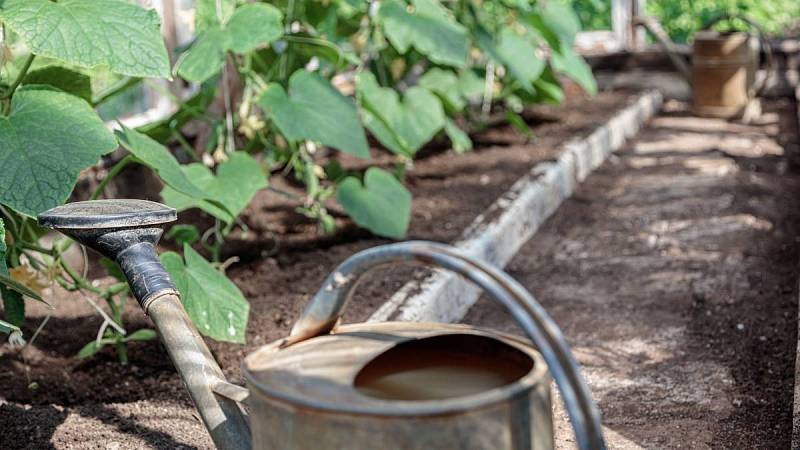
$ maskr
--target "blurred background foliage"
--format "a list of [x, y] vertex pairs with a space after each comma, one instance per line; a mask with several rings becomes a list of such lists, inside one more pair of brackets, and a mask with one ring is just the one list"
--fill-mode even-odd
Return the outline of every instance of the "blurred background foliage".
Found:
[[[718, 15], [735, 13], [747, 15], [761, 25], [766, 33], [772, 36], [779, 36], [797, 32], [800, 21], [800, 0], [646, 0], [646, 14], [658, 18], [667, 32], [674, 41], [680, 43], [688, 43], [695, 32], [701, 29], [703, 25]], [[575, 9], [584, 30], [604, 30], [611, 29], [611, 0], [564, 0]], [[738, 29], [746, 29], [744, 24], [735, 22], [730, 25]], [[726, 29], [728, 24], [718, 24], [718, 29]]]

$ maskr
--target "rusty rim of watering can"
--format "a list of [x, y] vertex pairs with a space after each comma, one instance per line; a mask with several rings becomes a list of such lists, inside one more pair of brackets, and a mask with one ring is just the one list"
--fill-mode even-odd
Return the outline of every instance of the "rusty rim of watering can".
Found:
[[[283, 403], [295, 408], [359, 415], [382, 416], [422, 416], [455, 414], [492, 406], [509, 400], [532, 390], [543, 382], [549, 385], [550, 379], [543, 357], [524, 339], [510, 335], [459, 324], [385, 322], [355, 324], [338, 327], [332, 334], [319, 336], [282, 349], [282, 341], [273, 342], [248, 355], [242, 363], [242, 372], [250, 388], [251, 394], [271, 402]], [[389, 400], [364, 394], [355, 387], [355, 378], [368, 363], [399, 344], [442, 335], [469, 335], [486, 338], [519, 351], [531, 360], [532, 366], [529, 371], [511, 383], [473, 394], [434, 400]]]

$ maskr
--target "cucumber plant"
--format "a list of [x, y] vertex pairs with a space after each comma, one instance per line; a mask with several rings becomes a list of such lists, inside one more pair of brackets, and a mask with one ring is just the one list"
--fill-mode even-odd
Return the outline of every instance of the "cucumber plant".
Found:
[[[215, 220], [210, 230], [177, 224], [166, 235], [183, 246], [183, 254], [168, 251], [162, 259], [183, 293], [185, 307], [201, 333], [218, 340], [244, 342], [248, 306], [243, 295], [221, 272], [220, 249], [227, 236], [242, 222], [237, 219], [258, 191], [269, 187], [271, 174], [291, 175], [306, 187], [296, 211], [318, 221], [322, 232], [332, 232], [335, 225], [329, 208], [339, 208], [359, 225], [382, 237], [403, 238], [409, 223], [412, 196], [401, 181], [420, 149], [434, 139], [449, 139], [457, 153], [472, 149], [469, 132], [481, 127], [492, 108], [500, 107], [516, 127], [526, 127], [518, 114], [526, 104], [562, 101], [561, 76], [569, 77], [592, 94], [596, 89], [590, 69], [571, 47], [579, 24], [572, 10], [556, 0], [371, 0], [248, 1], [242, 0], [195, 0], [195, 38], [171, 68], [156, 13], [124, 0], [0, 0], [0, 213], [7, 234], [0, 242], [0, 288], [5, 312], [0, 331], [20, 340], [25, 298], [42, 299], [35, 289], [12, 276], [20, 267], [34, 271], [50, 282], [106, 300], [110, 314], [97, 307], [104, 320], [96, 338], [80, 352], [85, 357], [111, 344], [124, 362], [126, 341], [153, 338], [152, 331], [126, 332], [121, 315], [128, 293], [124, 280], [100, 287], [69, 265], [63, 255], [72, 243], [66, 240], [45, 245], [34, 215], [67, 201], [81, 172], [116, 149], [122, 153], [90, 198], [101, 198], [108, 183], [131, 163], [146, 166], [163, 182], [162, 200], [180, 211], [196, 207]], [[191, 98], [177, 101], [177, 109], [170, 117], [134, 129], [123, 126], [111, 133], [95, 109], [148, 78], [173, 78], [193, 86]], [[339, 152], [365, 161], [363, 170], [346, 169], [338, 161]], [[369, 160], [382, 150], [391, 154], [395, 167], [378, 167]], [[102, 89], [95, 87], [98, 71], [115, 75], [117, 81]], [[121, 277], [113, 263], [104, 262], [110, 275]], [[192, 246], [206, 248], [210, 261], [195, 251]], [[206, 130], [203, 139], [192, 131]]]
[[[21, 343], [26, 298], [43, 301], [39, 292], [43, 285], [57, 284], [69, 291], [81, 291], [104, 319], [95, 339], [81, 350], [80, 356], [92, 355], [104, 345], [114, 345], [120, 362], [127, 362], [125, 342], [154, 338], [152, 330], [126, 331], [122, 319], [122, 313], [128, 293], [127, 283], [121, 281], [100, 287], [67, 262], [63, 253], [73, 244], [67, 239], [44, 245], [45, 231], [37, 226], [34, 217], [41, 212], [65, 202], [72, 192], [80, 173], [98, 162], [99, 158], [132, 141], [149, 143], [148, 138], [124, 127], [114, 135], [95, 112], [96, 107], [142, 78], [170, 78], [170, 63], [160, 31], [160, 19], [154, 10], [147, 10], [123, 0], [7, 0], [0, 3], [1, 48], [0, 87], [0, 266], [0, 286], [4, 315], [0, 325], [0, 332], [9, 334], [11, 343]], [[198, 304], [190, 293], [186, 299], [186, 308], [197, 320], [199, 329], [220, 339], [243, 343], [247, 304], [240, 292], [201, 256], [192, 254], [183, 267], [185, 271], [200, 270], [208, 287], [227, 293], [226, 302], [218, 305]], [[192, 198], [214, 202], [210, 195], [186, 178], [172, 155], [163, 146], [147, 147], [138, 146], [108, 176], [92, 197], [99, 198], [106, 183], [126, 164], [135, 162], [152, 167], [169, 186]], [[92, 76], [99, 68], [121, 76], [120, 82], [104, 91], [92, 92]], [[232, 324], [226, 313], [231, 310], [244, 311]], [[107, 309], [101, 309], [91, 297], [97, 297], [107, 302]], [[107, 261], [108, 272], [119, 277], [119, 269]], [[223, 335], [216, 332], [234, 327], [237, 332]]]
[[[334, 223], [328, 211], [332, 197], [355, 223], [383, 237], [400, 238], [406, 234], [410, 215], [411, 196], [399, 180], [380, 175], [379, 185], [367, 182], [367, 173], [389, 175], [383, 168], [373, 167], [368, 171], [344, 171], [336, 161], [336, 151], [369, 161], [368, 134], [396, 158], [395, 174], [403, 174], [423, 146], [440, 136], [449, 138], [455, 151], [466, 151], [473, 147], [467, 131], [478, 127], [493, 103], [501, 102], [512, 123], [525, 124], [518, 114], [526, 103], [559, 102], [563, 97], [558, 76], [566, 74], [591, 94], [597, 90], [590, 69], [572, 48], [580, 23], [571, 8], [557, 1], [405, 0], [357, 1], [352, 0], [247, 2], [231, 0], [197, 0], [197, 38], [181, 56], [173, 72], [203, 90], [223, 91], [226, 114], [215, 116], [202, 107], [194, 120], [211, 122], [218, 131], [211, 142], [188, 151], [193, 154], [205, 151], [221, 162], [237, 152], [259, 155], [266, 170], [290, 172], [307, 187], [299, 212], [318, 220], [323, 231], [330, 231]], [[163, 143], [187, 142], [180, 129], [187, 121], [171, 120], [171, 132], [165, 132], [166, 122], [146, 131]], [[167, 186], [164, 197], [179, 209], [197, 206], [175, 196]], [[229, 218], [198, 205], [226, 225], [216, 236], [223, 240], [232, 223]], [[182, 169], [196, 176], [203, 170], [197, 162]], [[233, 78], [242, 82], [237, 92], [228, 92]], [[320, 157], [320, 146], [333, 152]], [[259, 25], [246, 33], [253, 22]]]

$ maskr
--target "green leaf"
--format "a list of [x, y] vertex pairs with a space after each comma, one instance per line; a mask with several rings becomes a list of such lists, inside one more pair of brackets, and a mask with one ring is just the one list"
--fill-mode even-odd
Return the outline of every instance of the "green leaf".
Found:
[[384, 32], [389, 41], [401, 54], [405, 54], [412, 46], [421, 53], [429, 57], [432, 62], [459, 67], [465, 66], [469, 49], [469, 41], [466, 28], [452, 19], [446, 9], [441, 6], [437, 0], [411, 0], [415, 12], [409, 12], [405, 3], [397, 0], [388, 0], [381, 2], [378, 16]]
[[21, 335], [21, 331], [19, 327], [9, 323], [2, 320], [0, 320], [0, 333], [10, 334], [13, 333], [20, 333]]
[[367, 229], [376, 234], [381, 236], [399, 239], [405, 236], [410, 218], [412, 195], [392, 174], [375, 167], [367, 169], [364, 178], [364, 184], [356, 177], [347, 177], [338, 185], [337, 194], [337, 200], [356, 224]]
[[80, 172], [96, 163], [101, 156], [117, 148], [116, 140], [90, 106], [84, 101], [63, 92], [43, 90], [23, 89], [14, 94], [9, 117], [0, 117], [0, 185], [14, 189], [0, 189], [0, 202], [20, 212], [31, 216], [64, 203], [72, 191]]
[[372, 73], [363, 71], [357, 78], [357, 92], [362, 106], [365, 125], [382, 144], [395, 153], [412, 157], [421, 147], [432, 139], [445, 125], [445, 115], [440, 100], [427, 89], [417, 86], [409, 89], [401, 102], [398, 92], [392, 89], [380, 87]]
[[177, 74], [187, 80], [197, 82], [203, 81], [217, 74], [224, 64], [225, 54], [229, 51], [239, 54], [249, 53], [262, 45], [268, 44], [280, 37], [283, 32], [281, 12], [273, 6], [261, 3], [250, 3], [237, 8], [226, 22], [215, 23], [208, 26], [191, 47], [182, 57], [178, 64]]
[[558, 1], [546, 1], [542, 5], [538, 10], [542, 22], [557, 36], [560, 43], [560, 48], [571, 48], [574, 43], [575, 37], [581, 29], [580, 22], [572, 7], [568, 4]]
[[197, 38], [188, 51], [183, 54], [177, 64], [177, 74], [186, 80], [196, 82], [201, 82], [210, 78], [219, 72], [223, 67], [225, 58], [225, 54], [229, 47], [228, 36], [222, 29], [214, 27], [208, 30], [202, 35]]
[[25, 315], [25, 304], [23, 296], [19, 293], [3, 285], [3, 281], [0, 281], [0, 297], [2, 297], [4, 310], [4, 317], [9, 323], [20, 326], [24, 323]]
[[91, 80], [89, 76], [79, 72], [58, 66], [49, 66], [28, 72], [23, 81], [23, 85], [48, 85], [80, 98], [88, 102], [92, 101], [92, 91]]
[[186, 244], [192, 245], [200, 240], [201, 236], [199, 229], [194, 225], [189, 225], [179, 224], [171, 227], [165, 238], [169, 240], [173, 240], [178, 244], [182, 246]]
[[121, 130], [116, 131], [116, 135], [121, 145], [137, 158], [141, 163], [146, 165], [156, 172], [161, 179], [169, 186], [180, 193], [198, 200], [210, 198], [206, 193], [186, 177], [179, 163], [166, 147], [144, 134], [123, 125]]
[[222, 273], [218, 271], [207, 261], [189, 246], [184, 245], [185, 262], [178, 253], [168, 252], [161, 255], [161, 259], [181, 294], [183, 304], [190, 318], [202, 334], [220, 341], [244, 343], [246, 327], [249, 313], [249, 304], [236, 286]]
[[[182, 166], [183, 173], [205, 192], [207, 198], [212, 199], [213, 203], [206, 200], [199, 201], [195, 198], [189, 197], [168, 186], [160, 193], [166, 204], [180, 211], [194, 207], [198, 207], [215, 217], [227, 223], [232, 223], [250, 202], [257, 191], [267, 186], [267, 179], [257, 161], [244, 152], [234, 152], [218, 168], [216, 176], [204, 165], [197, 163]], [[221, 209], [218, 205], [224, 205], [226, 209]]]
[[437, 68], [432, 68], [425, 73], [419, 80], [419, 85], [431, 91], [441, 98], [449, 110], [457, 112], [462, 110], [466, 105], [466, 101], [462, 98], [459, 80], [457, 76], [452, 72]]
[[551, 68], [548, 68], [534, 84], [536, 91], [536, 97], [534, 101], [543, 103], [560, 104], [564, 98], [564, 94], [560, 83], [554, 74]]
[[533, 137], [533, 132], [522, 117], [514, 111], [508, 110], [506, 113], [506, 121], [521, 135], [527, 138]]
[[462, 130], [451, 120], [447, 119], [445, 126], [445, 131], [453, 146], [453, 150], [457, 153], [463, 153], [473, 149], [473, 143], [467, 134]]
[[49, 0], [5, 0], [0, 3], [0, 20], [21, 37], [32, 53], [52, 58], [82, 67], [107, 66], [111, 71], [121, 74], [140, 77], [169, 77], [170, 68], [166, 49], [160, 31], [160, 20], [156, 10], [146, 10], [125, 0], [61, 0], [57, 3]]
[[351, 100], [339, 93], [328, 81], [317, 74], [298, 69], [289, 79], [289, 94], [277, 83], [270, 84], [261, 97], [258, 103], [286, 138], [293, 141], [306, 140], [315, 141], [361, 158], [369, 158], [368, 146], [363, 128], [358, 119], [357, 111]]
[[209, 28], [227, 23], [234, 11], [236, 6], [236, 0], [195, 0], [195, 29], [197, 34], [201, 34]]
[[104, 346], [112, 343], [112, 341], [108, 339], [103, 339], [99, 340], [94, 340], [86, 344], [79, 352], [77, 356], [82, 359], [90, 357], [96, 354]]
[[597, 86], [590, 67], [583, 59], [582, 57], [569, 47], [562, 47], [561, 52], [554, 52], [552, 56], [552, 65], [554, 70], [565, 75], [574, 81], [591, 95], [597, 94]]
[[140, 329], [125, 336], [123, 339], [124, 342], [137, 341], [147, 341], [152, 340], [157, 338], [157, 334], [154, 330], [150, 329]]
[[532, 83], [541, 75], [546, 65], [545, 61], [536, 55], [536, 49], [531, 42], [508, 27], [504, 27], [499, 34], [499, 40], [495, 40], [485, 30], [481, 29], [476, 32], [476, 38], [479, 45], [493, 60], [506, 67], [511, 74], [522, 86], [527, 91], [533, 91]]
[[246, 4], [236, 9], [225, 28], [229, 36], [229, 49], [235, 53], [242, 54], [250, 52], [262, 45], [270, 43], [279, 38], [283, 34], [282, 13], [272, 5], [261, 3]]
[[471, 68], [463, 71], [459, 74], [459, 79], [458, 88], [464, 98], [470, 101], [476, 101], [482, 98], [485, 88], [485, 79], [479, 77]]
[[[211, 204], [206, 205], [206, 202], [200, 201], [194, 198], [181, 193], [167, 184], [161, 192], [161, 196], [165, 204], [174, 208], [179, 212], [194, 207], [200, 207], [216, 217], [226, 221], [231, 221], [231, 215], [224, 210], [222, 210]], [[212, 171], [207, 167], [200, 163], [192, 163], [179, 167], [187, 179], [191, 179], [195, 185], [205, 190], [209, 186], [215, 183], [215, 177]]]
[[19, 294], [26, 296], [30, 298], [41, 302], [45, 304], [49, 305], [40, 295], [23, 284], [15, 280], [8, 275], [0, 273], [0, 286], [7, 289]]
[[[25, 305], [21, 294], [8, 288], [0, 281], [0, 297], [2, 297], [5, 317], [8, 322], [15, 327], [20, 325], [24, 322], [25, 312]], [[6, 263], [6, 259], [7, 247], [5, 241], [5, 233], [3, 221], [0, 218], [0, 275], [8, 278], [9, 272]], [[3, 331], [7, 334], [12, 331]]]

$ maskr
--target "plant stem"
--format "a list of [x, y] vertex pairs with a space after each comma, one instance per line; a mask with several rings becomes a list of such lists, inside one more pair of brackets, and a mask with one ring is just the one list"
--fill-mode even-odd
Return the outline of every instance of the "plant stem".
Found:
[[15, 91], [23, 81], [34, 60], [36, 55], [32, 54], [29, 54], [22, 68], [13, 82], [6, 92], [3, 96], [3, 98], [10, 99], [13, 95]]
[[185, 152], [189, 154], [196, 162], [202, 162], [201, 158], [195, 153], [195, 150], [186, 139], [179, 130], [173, 127], [170, 127], [172, 135], [181, 146]]
[[126, 365], [128, 364], [128, 360], [126, 344], [118, 334], [117, 334], [115, 338], [116, 341], [115, 344], [117, 354], [120, 364]]
[[105, 188], [115, 176], [117, 176], [127, 165], [135, 160], [135, 157], [132, 155], [127, 155], [127, 156], [115, 164], [98, 186], [93, 193], [90, 198], [90, 200], [96, 200], [102, 193]]
[[107, 294], [110, 296], [116, 295], [121, 293], [127, 290], [129, 285], [125, 282], [119, 282], [108, 287], [107, 290]]
[[51, 256], [56, 256], [57, 251], [56, 253], [55, 249], [48, 249], [40, 246], [36, 244], [23, 241], [21, 241], [17, 244], [22, 248], [28, 250], [34, 251], [39, 253]]
[[89, 291], [99, 296], [103, 296], [104, 292], [100, 289], [92, 285], [87, 280], [82, 277], [67, 263], [63, 259], [59, 262], [62, 268], [79, 288]]

